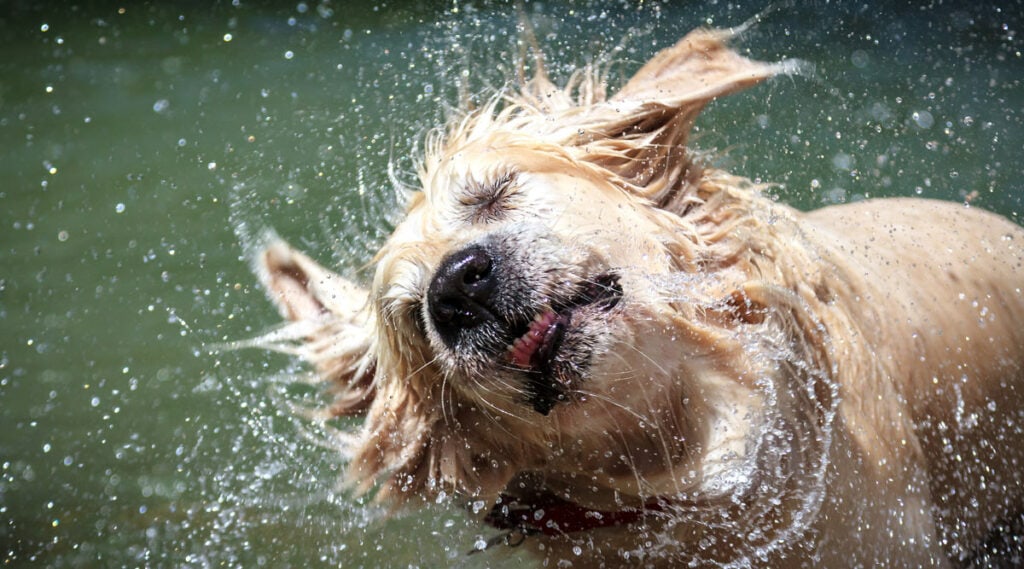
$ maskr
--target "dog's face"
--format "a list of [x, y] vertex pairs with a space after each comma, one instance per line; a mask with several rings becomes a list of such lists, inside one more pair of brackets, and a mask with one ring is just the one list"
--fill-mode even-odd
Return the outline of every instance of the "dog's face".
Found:
[[379, 496], [400, 501], [452, 492], [492, 501], [528, 475], [538, 491], [569, 496], [585, 475], [587, 492], [572, 494], [575, 502], [611, 508], [685, 490], [702, 499], [728, 494], [742, 478], [728, 474], [751, 465], [753, 433], [767, 423], [759, 383], [777, 362], [756, 356], [755, 344], [772, 341], [756, 297], [742, 287], [752, 270], [741, 213], [749, 191], [732, 192], [736, 180], [701, 166], [686, 153], [685, 141], [694, 119], [705, 103], [786, 69], [747, 60], [724, 47], [722, 33], [697, 31], [647, 64], [615, 96], [606, 99], [595, 74], [584, 101], [571, 99], [540, 74], [498, 112], [495, 105], [471, 114], [429, 150], [420, 173], [421, 189], [411, 194], [405, 215], [376, 257], [373, 281], [367, 290], [354, 285], [280, 243], [265, 248], [260, 273], [287, 318], [297, 321], [293, 336], [307, 341], [301, 351], [340, 392], [335, 414], [366, 414], [363, 428], [352, 440], [349, 477], [364, 487], [383, 481]]
[[451, 402], [470, 402], [500, 414], [529, 418], [530, 412], [548, 415], [557, 405], [567, 405], [627, 367], [634, 375], [649, 375], [650, 363], [634, 349], [636, 322], [656, 318], [659, 301], [653, 276], [669, 273], [673, 261], [659, 237], [665, 232], [651, 206], [608, 181], [599, 171], [539, 141], [509, 133], [500, 133], [448, 151], [425, 181], [424, 189], [380, 256], [373, 292], [384, 334], [394, 335], [393, 344], [414, 345], [431, 360], [419, 363], [434, 366], [452, 393], [443, 395]]
[[[731, 301], [727, 282], [683, 250], [697, 247], [703, 236], [682, 218], [615, 184], [607, 172], [539, 139], [501, 130], [469, 143], [446, 149], [379, 257], [370, 296], [385, 357], [403, 353], [400, 367], [446, 430], [470, 427], [473, 439], [484, 447], [509, 448], [509, 439], [526, 442], [514, 450], [515, 465], [493, 470], [499, 477], [478, 477], [471, 493], [491, 494], [502, 489], [516, 472], [550, 469], [563, 476], [600, 469], [607, 473], [589, 500], [604, 505], [608, 493], [623, 492], [636, 496], [678, 491], [701, 476], [719, 474], [726, 461], [690, 474], [689, 482], [676, 471], [687, 456], [730, 455], [733, 461], [745, 460], [744, 438], [756, 413], [744, 411], [756, 399], [737, 377], [758, 376], [737, 338], [719, 327]], [[731, 406], [729, 418], [711, 418], [724, 406]]]

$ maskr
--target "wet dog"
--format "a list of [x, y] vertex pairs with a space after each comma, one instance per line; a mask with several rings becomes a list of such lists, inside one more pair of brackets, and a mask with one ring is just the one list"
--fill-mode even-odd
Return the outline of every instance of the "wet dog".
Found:
[[1024, 239], [1023, 229], [997, 216], [960, 204], [908, 199], [872, 200], [802, 213], [762, 196], [758, 186], [707, 164], [685, 146], [695, 118], [708, 102], [795, 68], [792, 63], [757, 63], [728, 49], [729, 32], [697, 30], [654, 57], [613, 95], [606, 95], [599, 73], [584, 71], [560, 88], [542, 72], [456, 122], [430, 142], [404, 218], [375, 257], [372, 283], [364, 287], [327, 270], [278, 239], [268, 239], [257, 260], [262, 282], [290, 325], [263, 338], [264, 347], [298, 350], [337, 394], [330, 414], [365, 417], [345, 443], [351, 487], [406, 507], [447, 496], [496, 529], [496, 541], [523, 546], [552, 563], [567, 561], [583, 566], [945, 566], [966, 563], [994, 526], [1024, 510]]

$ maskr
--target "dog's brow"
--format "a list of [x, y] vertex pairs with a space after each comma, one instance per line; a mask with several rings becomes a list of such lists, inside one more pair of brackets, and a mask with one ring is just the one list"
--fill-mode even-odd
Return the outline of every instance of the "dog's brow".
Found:
[[480, 198], [487, 199], [501, 193], [509, 188], [515, 180], [517, 174], [513, 171], [505, 171], [497, 175], [488, 175], [482, 180], [472, 177], [468, 177], [464, 185], [464, 197], [460, 198], [461, 202], [465, 203], [469, 202], [475, 198]]
[[499, 174], [488, 176], [483, 182], [471, 177], [467, 179], [457, 199], [459, 204], [472, 209], [467, 217], [469, 222], [482, 222], [491, 221], [499, 218], [506, 208], [506, 201], [510, 196], [514, 188], [516, 177], [516, 171], [507, 170]]

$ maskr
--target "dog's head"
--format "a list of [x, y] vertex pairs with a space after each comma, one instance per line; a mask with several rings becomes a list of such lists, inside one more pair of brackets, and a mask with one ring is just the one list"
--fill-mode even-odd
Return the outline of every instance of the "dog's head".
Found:
[[471, 113], [431, 143], [420, 173], [422, 188], [410, 197], [406, 215], [374, 260], [375, 273], [368, 291], [332, 273], [280, 242], [271, 243], [260, 257], [262, 279], [285, 317], [296, 322], [292, 336], [306, 340], [302, 352], [340, 392], [333, 414], [366, 414], [363, 426], [352, 442], [349, 476], [364, 487], [381, 482], [380, 495], [398, 501], [453, 492], [476, 499], [493, 499], [528, 473], [540, 473], [547, 492], [587, 485], [589, 494], [572, 499], [600, 506], [696, 486], [727, 491], [726, 471], [750, 457], [749, 425], [760, 420], [756, 404], [765, 395], [753, 386], [775, 362], [753, 356], [745, 327], [764, 325], [763, 292], [747, 285], [770, 245], [751, 242], [749, 200], [754, 191], [742, 181], [700, 164], [684, 146], [696, 116], [709, 101], [788, 70], [787, 65], [752, 62], [725, 47], [726, 32], [696, 31], [649, 61], [615, 96], [605, 97], [599, 74], [586, 72], [559, 90], [540, 72], [516, 90]]

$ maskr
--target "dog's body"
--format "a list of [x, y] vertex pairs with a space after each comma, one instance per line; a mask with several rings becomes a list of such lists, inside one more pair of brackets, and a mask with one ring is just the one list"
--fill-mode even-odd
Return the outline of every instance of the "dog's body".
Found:
[[723, 32], [696, 31], [657, 56], [609, 100], [591, 76], [577, 83], [578, 101], [539, 74], [497, 112], [493, 107], [471, 114], [430, 149], [405, 218], [377, 256], [375, 277], [368, 291], [330, 272], [279, 241], [270, 242], [260, 256], [262, 278], [292, 327], [269, 337], [263, 344], [282, 348], [281, 337], [305, 338], [300, 351], [339, 392], [333, 414], [365, 414], [364, 426], [348, 440], [349, 478], [360, 491], [378, 485], [378, 498], [400, 505], [449, 495], [544, 558], [594, 566], [699, 565], [812, 566], [945, 566], [966, 561], [998, 521], [1024, 513], [1024, 446], [1018, 443], [1024, 410], [1024, 231], [1006, 220], [964, 205], [907, 199], [876, 200], [802, 213], [763, 197], [751, 183], [697, 163], [684, 149], [688, 131], [704, 103], [791, 68], [750, 61], [725, 48]]

